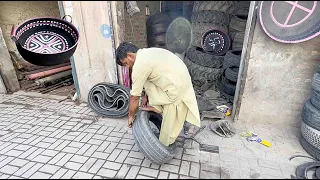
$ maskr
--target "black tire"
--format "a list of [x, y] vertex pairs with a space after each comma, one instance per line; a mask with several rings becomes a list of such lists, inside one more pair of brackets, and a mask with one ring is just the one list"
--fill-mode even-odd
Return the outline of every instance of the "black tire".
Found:
[[243, 46], [243, 42], [241, 43], [237, 42], [233, 42], [232, 45], [232, 50], [235, 51], [242, 51]]
[[320, 92], [320, 76], [319, 72], [318, 72], [314, 74], [312, 82], [312, 87], [315, 91]]
[[183, 17], [183, 11], [181, 10], [176, 10], [174, 11], [169, 11], [167, 12], [170, 17], [171, 21], [171, 22], [177, 18], [179, 17]]
[[164, 24], [168, 23], [169, 24], [171, 20], [170, 15], [169, 17], [168, 13], [164, 12], [159, 12], [149, 17], [146, 22], [146, 25], [147, 27], [157, 24], [165, 23]]
[[245, 16], [233, 16], [230, 21], [230, 23], [229, 28], [234, 30], [244, 32], [246, 27], [246, 24], [247, 20]]
[[233, 82], [237, 82], [238, 75], [239, 69], [238, 67], [230, 67], [226, 69], [225, 73], [225, 77], [229, 80]]
[[244, 36], [245, 32], [232, 31], [228, 33], [230, 34], [229, 35], [232, 41], [238, 43], [243, 43], [244, 39]]
[[236, 88], [236, 85], [230, 83], [230, 81], [224, 77], [223, 77], [221, 82], [220, 85], [220, 90], [231, 96], [234, 96]]
[[307, 100], [304, 105], [302, 111], [302, 120], [308, 125], [313, 128], [317, 130], [320, 130], [320, 111], [312, 105], [310, 100]]
[[247, 16], [249, 12], [250, 5], [250, 1], [237, 1], [236, 5], [235, 6], [235, 10], [233, 14], [234, 15], [243, 16]]
[[320, 110], [320, 92], [316, 91], [313, 89], [311, 91], [311, 104], [316, 108], [319, 110]]
[[224, 56], [218, 56], [212, 55], [203, 51], [201, 48], [194, 47], [190, 47], [186, 52], [186, 57], [192, 62], [205, 67], [212, 68], [220, 68], [224, 59]]
[[230, 22], [230, 19], [229, 14], [223, 12], [212, 10], [214, 11], [201, 11], [193, 13], [191, 17], [191, 21], [192, 23], [196, 22], [209, 23], [218, 24], [222, 24], [226, 26], [228, 26]]
[[185, 63], [188, 69], [191, 76], [192, 77], [196, 78], [200, 78], [200, 77], [207, 80], [211, 81], [215, 81], [216, 80], [221, 76], [222, 72], [222, 68], [210, 68], [199, 65], [190, 61], [186, 56], [184, 59], [184, 63]]
[[201, 43], [202, 38], [203, 40], [203, 35], [210, 30], [215, 29], [215, 30], [219, 30], [227, 34], [228, 34], [228, 30], [227, 26], [217, 24], [203, 23], [192, 23], [192, 40], [191, 45], [202, 48]]
[[147, 35], [148, 37], [153, 36], [164, 33], [166, 33], [169, 25], [168, 23], [159, 23], [161, 24], [156, 24], [151, 26], [147, 28]]
[[[159, 140], [152, 130], [149, 123], [151, 112], [143, 111], [139, 111], [133, 124], [132, 130], [135, 141], [138, 146], [144, 155], [152, 162], [156, 164], [163, 164], [169, 161], [174, 157], [175, 153], [176, 144], [174, 143], [168, 147], [164, 146]], [[160, 116], [154, 116], [154, 119], [156, 119]], [[154, 124], [159, 128], [159, 127], [160, 126], [155, 123]]]
[[309, 126], [302, 121], [301, 124], [301, 133], [305, 140], [311, 145], [317, 149], [320, 150], [320, 131], [317, 130]]
[[149, 38], [147, 38], [148, 43], [150, 46], [151, 47], [156, 45], [165, 46], [166, 44], [166, 35], [167, 34], [163, 33], [161, 34], [160, 34], [153, 36]]
[[235, 51], [231, 50], [233, 51], [228, 51], [224, 57], [223, 68], [224, 70], [230, 67], [239, 67], [241, 58], [241, 51]]
[[193, 12], [197, 12], [205, 10], [215, 10], [223, 12], [230, 14], [232, 14], [234, 12], [235, 8], [235, 3], [232, 1], [194, 1], [194, 5]]
[[310, 155], [318, 160], [320, 160], [320, 151], [311, 145], [302, 137], [301, 136], [299, 141], [304, 150]]
[[232, 103], [234, 99], [234, 96], [229, 95], [224, 92], [220, 90], [220, 93], [221, 97], [222, 97], [228, 102]]

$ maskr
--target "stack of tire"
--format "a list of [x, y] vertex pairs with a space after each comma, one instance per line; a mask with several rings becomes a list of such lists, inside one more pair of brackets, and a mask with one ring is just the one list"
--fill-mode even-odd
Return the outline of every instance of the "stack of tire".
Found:
[[223, 74], [221, 78], [220, 86], [220, 93], [227, 101], [232, 102], [235, 94], [237, 79], [238, 75], [241, 56], [242, 47], [243, 47], [244, 36], [246, 25], [247, 18], [250, 4], [250, 1], [235, 1], [235, 8], [234, 13], [230, 16], [229, 33], [232, 42], [231, 49], [233, 50], [228, 51], [224, 57], [223, 68]]
[[184, 60], [188, 68], [193, 81], [194, 87], [200, 87], [204, 84], [208, 83], [213, 83], [218, 82], [223, 72], [222, 66], [224, 59], [224, 54], [216, 55], [204, 51], [201, 45], [202, 38], [205, 33], [211, 30], [219, 30], [227, 34], [228, 34], [228, 28], [230, 21], [230, 14], [233, 13], [236, 4], [232, 1], [194, 1], [193, 12], [191, 17], [192, 33], [192, 39], [191, 46], [186, 52], [186, 56]]
[[158, 47], [166, 49], [166, 34], [169, 24], [170, 26], [171, 20], [171, 19], [168, 13], [164, 12], [160, 12], [153, 15], [148, 18], [146, 23], [147, 35], [147, 39], [148, 47]]
[[319, 69], [318, 72], [313, 76], [312, 87], [311, 98], [305, 102], [302, 112], [301, 133], [302, 135], [300, 139], [300, 143], [307, 153], [318, 160], [320, 160], [320, 73], [319, 75], [320, 71]]

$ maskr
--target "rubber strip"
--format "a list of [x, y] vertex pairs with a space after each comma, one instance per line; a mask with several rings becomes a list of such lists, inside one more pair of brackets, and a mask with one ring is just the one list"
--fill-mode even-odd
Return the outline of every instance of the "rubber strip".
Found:
[[316, 161], [318, 162], [311, 162], [305, 163], [301, 165], [299, 165], [296, 169], [296, 175], [298, 178], [302, 178], [307, 179], [307, 171], [308, 171], [313, 168], [317, 168], [320, 167], [320, 161]]
[[89, 92], [88, 97], [88, 103], [91, 108], [97, 113], [104, 116], [116, 118], [121, 117], [128, 115], [129, 104], [130, 92], [129, 88], [120, 85], [108, 83], [99, 83], [94, 86], [93, 86]]

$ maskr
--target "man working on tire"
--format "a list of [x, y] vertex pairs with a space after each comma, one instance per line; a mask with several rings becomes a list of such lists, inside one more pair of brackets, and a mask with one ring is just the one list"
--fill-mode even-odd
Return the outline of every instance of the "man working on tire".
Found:
[[[143, 97], [142, 106], [142, 110], [155, 112], [161, 114], [163, 118], [161, 126], [159, 141], [167, 147], [175, 141], [182, 129], [185, 121], [200, 127], [200, 120], [198, 107], [190, 76], [187, 68], [183, 61], [178, 56], [167, 50], [159, 48], [148, 48], [140, 49], [131, 43], [125, 42], [120, 44], [116, 51], [117, 64], [131, 68], [132, 68], [132, 86], [130, 99], [129, 112], [128, 127], [131, 127], [135, 117], [135, 114], [138, 108], [140, 97], [144, 88], [147, 95]], [[147, 106], [148, 102], [150, 106]]]

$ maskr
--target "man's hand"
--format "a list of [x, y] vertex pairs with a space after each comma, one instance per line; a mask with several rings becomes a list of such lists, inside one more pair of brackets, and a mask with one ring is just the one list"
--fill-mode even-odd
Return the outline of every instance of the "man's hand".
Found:
[[131, 128], [134, 120], [135, 118], [135, 114], [138, 108], [139, 104], [140, 96], [130, 96], [129, 108], [129, 112], [128, 127]]
[[148, 96], [146, 95], [144, 95], [142, 99], [142, 105], [141, 103], [142, 107], [147, 107], [148, 101]]
[[134, 120], [135, 120], [135, 117], [131, 118], [133, 117], [129, 117], [128, 122], [128, 127], [131, 128]]

